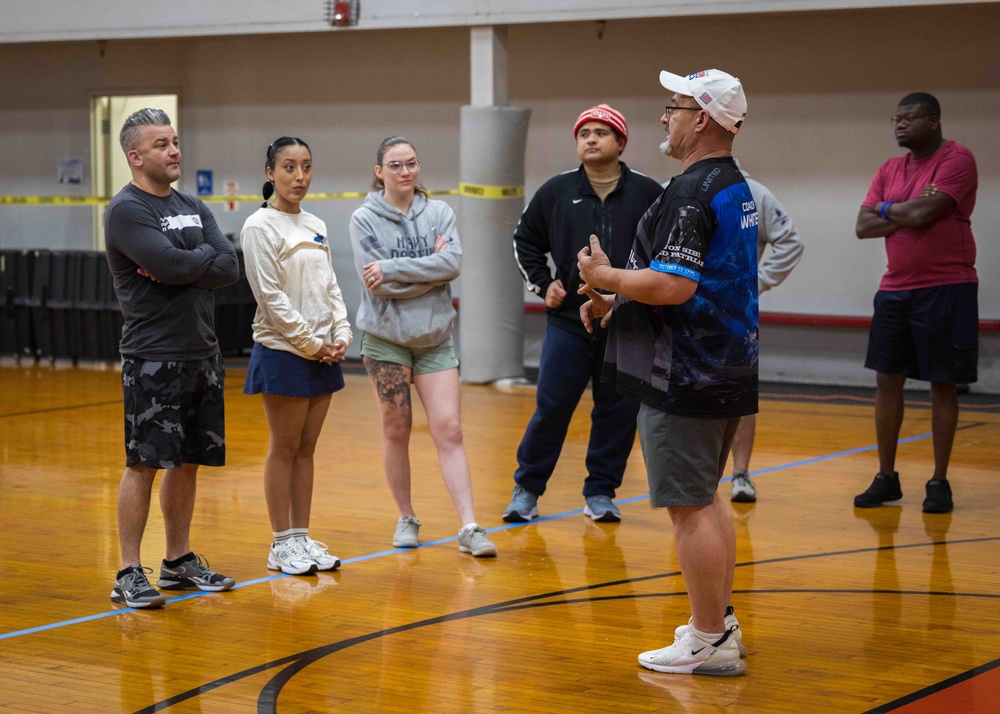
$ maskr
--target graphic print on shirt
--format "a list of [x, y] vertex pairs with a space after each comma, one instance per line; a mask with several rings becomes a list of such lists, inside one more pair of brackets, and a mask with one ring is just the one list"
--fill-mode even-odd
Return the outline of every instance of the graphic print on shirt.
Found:
[[192, 227], [203, 228], [200, 215], [194, 214], [192, 215], [178, 215], [161, 217], [160, 222], [161, 230], [165, 233], [169, 230], [180, 230]]
[[699, 248], [700, 242], [697, 238], [697, 224], [694, 210], [687, 206], [678, 208], [676, 221], [671, 230], [668, 242], [651, 262], [650, 268], [658, 272], [676, 274], [699, 282], [704, 265], [703, 253]]
[[[428, 236], [420, 235], [412, 236], [400, 235], [395, 237], [395, 246], [388, 248], [388, 258], [398, 258], [403, 257], [416, 258], [425, 257], [435, 254], [434, 243]], [[361, 248], [366, 254], [378, 256], [379, 240], [373, 236], [367, 236], [360, 241]], [[452, 242], [449, 237], [448, 243]]]
[[680, 305], [655, 306], [617, 298], [607, 358], [616, 373], [617, 386], [651, 406], [674, 413], [692, 416], [731, 417], [756, 412], [758, 350], [756, 258], [758, 211], [748, 187], [733, 166], [708, 160], [671, 182], [671, 187], [640, 221], [628, 268], [641, 270], [645, 268], [697, 281], [696, 294]]

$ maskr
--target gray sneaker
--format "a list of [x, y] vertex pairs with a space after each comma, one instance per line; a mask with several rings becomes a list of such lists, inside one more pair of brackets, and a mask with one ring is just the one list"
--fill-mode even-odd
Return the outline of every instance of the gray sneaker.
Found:
[[495, 546], [487, 537], [484, 529], [475, 523], [469, 523], [462, 527], [458, 533], [458, 547], [461, 553], [469, 553], [476, 557], [493, 557], [497, 555], [497, 550]]
[[197, 589], [202, 591], [217, 592], [229, 590], [235, 583], [235, 579], [210, 570], [206, 558], [190, 552], [183, 562], [172, 568], [167, 566], [165, 561], [161, 564], [160, 578], [157, 584], [160, 588], [167, 590], [178, 590]]
[[145, 573], [152, 573], [152, 568], [144, 568], [140, 565], [133, 565], [124, 570], [124, 575], [116, 578], [115, 584], [110, 596], [112, 600], [133, 608], [151, 608], [162, 607], [165, 603], [165, 597], [150, 585]]
[[731, 502], [752, 503], [756, 502], [756, 489], [747, 472], [743, 471], [736, 471], [732, 477], [732, 489]]
[[528, 522], [533, 519], [538, 517], [539, 513], [537, 506], [537, 495], [518, 485], [515, 485], [512, 495], [512, 501], [507, 507], [502, 516], [502, 520], [511, 523], [519, 523]]
[[610, 497], [603, 495], [586, 497], [586, 505], [583, 513], [595, 521], [606, 522], [617, 522], [621, 521], [621, 515], [619, 510]]
[[416, 548], [419, 544], [419, 539], [418, 534], [421, 523], [415, 516], [410, 515], [399, 517], [393, 539], [393, 546], [397, 548]]

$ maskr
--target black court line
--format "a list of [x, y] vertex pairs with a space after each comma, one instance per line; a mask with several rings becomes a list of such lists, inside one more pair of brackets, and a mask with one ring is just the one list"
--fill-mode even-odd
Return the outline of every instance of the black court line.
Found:
[[[277, 700], [283, 687], [299, 672], [319, 660], [353, 646], [392, 635], [429, 626], [486, 615], [499, 614], [543, 606], [652, 597], [674, 597], [687, 594], [683, 592], [591, 597], [568, 600], [564, 596], [612, 587], [680, 576], [680, 570], [588, 585], [524, 597], [437, 616], [419, 621], [361, 635], [280, 658], [218, 679], [160, 701], [137, 711], [136, 714], [151, 714], [268, 670], [284, 666], [263, 688], [258, 698], [257, 714], [277, 714]], [[736, 568], [883, 551], [932, 547], [938, 545], [954, 545], [1000, 541], [999, 536], [945, 541], [938, 541], [805, 554], [737, 563]], [[770, 589], [766, 590], [733, 590], [739, 594], [795, 593], [828, 594], [882, 594], [949, 597], [968, 597], [1000, 599], [1000, 594], [870, 589]], [[554, 598], [564, 598], [555, 602], [539, 602]]]
[[865, 714], [882, 714], [896, 710], [914, 702], [990, 671], [1000, 666], [1000, 659], [998, 659], [947, 679], [918, 691], [872, 709], [868, 710]]
[[17, 412], [4, 413], [0, 414], [0, 419], [5, 418], [14, 418], [48, 413], [52, 413], [107, 406], [118, 404], [122, 405], [122, 398], [114, 400], [74, 405], [35, 409]]
[[[91, 408], [117, 405], [121, 406], [123, 402], [121, 397], [112, 400], [45, 408], [34, 409], [16, 412], [0, 413], [0, 419], [22, 417], [50, 413], [65, 412]], [[241, 385], [224, 387], [224, 392], [239, 390], [243, 390]]]

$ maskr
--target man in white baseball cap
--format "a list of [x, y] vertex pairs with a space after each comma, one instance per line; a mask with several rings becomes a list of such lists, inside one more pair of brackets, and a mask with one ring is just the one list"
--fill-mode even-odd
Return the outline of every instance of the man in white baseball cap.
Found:
[[732, 156], [733, 141], [746, 112], [746, 100], [738, 79], [715, 69], [683, 77], [663, 71], [659, 80], [672, 94], [661, 120], [668, 137], [660, 148], [683, 166], [639, 223], [626, 269], [613, 267], [596, 236], [578, 255], [579, 276], [586, 282], [579, 290], [591, 299], [581, 307], [581, 320], [589, 332], [594, 316], [610, 326], [603, 377], [641, 402], [637, 422], [653, 508], [665, 508], [673, 525], [674, 542], [693, 617], [674, 631], [672, 644], [638, 655], [641, 666], [665, 673], [737, 676], [746, 672], [741, 632], [732, 604], [736, 541], [730, 506], [717, 491], [740, 419], [758, 411], [758, 359], [757, 208], [751, 192]]
[[672, 92], [691, 97], [718, 123], [728, 131], [734, 134], [738, 133], [741, 125], [746, 116], [747, 102], [740, 80], [725, 72], [715, 69], [710, 69], [683, 76], [661, 70], [659, 78], [661, 85]]

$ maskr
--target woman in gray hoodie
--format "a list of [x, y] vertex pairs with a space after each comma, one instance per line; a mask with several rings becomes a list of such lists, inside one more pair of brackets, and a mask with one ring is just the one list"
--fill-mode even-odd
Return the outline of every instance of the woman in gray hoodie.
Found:
[[444, 202], [428, 199], [426, 190], [418, 184], [420, 164], [412, 143], [398, 135], [384, 140], [378, 148], [373, 189], [351, 219], [350, 232], [355, 263], [364, 288], [355, 326], [362, 331], [361, 352], [374, 389], [382, 424], [382, 453], [387, 480], [400, 514], [393, 540], [393, 547], [411, 548], [419, 546], [419, 525], [411, 500], [411, 476], [408, 449], [412, 423], [410, 383], [414, 383], [426, 413], [445, 482], [459, 516], [458, 549], [477, 557], [496, 556], [496, 548], [475, 520], [469, 467], [464, 447], [460, 418], [460, 388], [457, 358], [451, 337], [456, 315], [452, 302], [450, 283], [459, 275], [462, 253], [453, 210]]

